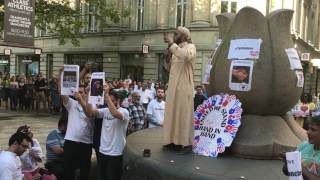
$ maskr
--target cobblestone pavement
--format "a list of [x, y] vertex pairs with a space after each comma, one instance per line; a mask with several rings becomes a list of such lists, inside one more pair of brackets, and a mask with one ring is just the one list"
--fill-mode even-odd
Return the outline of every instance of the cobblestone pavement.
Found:
[[45, 144], [48, 133], [53, 129], [57, 127], [57, 124], [59, 119], [59, 115], [51, 115], [47, 113], [42, 113], [32, 112], [28, 113], [26, 112], [12, 111], [4, 110], [0, 110], [0, 150], [7, 149], [8, 145], [8, 141], [11, 135], [16, 132], [17, 128], [22, 125], [26, 125], [26, 124], [30, 126], [35, 138], [40, 142], [42, 149], [43, 150], [45, 155]]

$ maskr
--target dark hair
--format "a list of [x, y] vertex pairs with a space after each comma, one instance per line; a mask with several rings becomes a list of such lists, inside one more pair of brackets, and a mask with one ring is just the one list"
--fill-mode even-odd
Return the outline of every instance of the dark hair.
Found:
[[26, 140], [31, 143], [33, 142], [31, 138], [25, 133], [19, 132], [17, 132], [11, 136], [9, 140], [8, 145], [10, 146], [15, 143], [21, 144], [23, 140]]
[[109, 93], [109, 95], [113, 96], [116, 100], [120, 100], [119, 99], [121, 100], [122, 98], [120, 92], [114, 91], [116, 90], [111, 90]]
[[34, 145], [32, 139], [33, 133], [32, 132], [28, 132], [28, 131], [30, 128], [30, 126], [26, 125], [22, 125], [24, 126], [20, 126], [17, 130], [16, 133], [23, 133], [27, 135], [31, 140], [31, 145], [33, 148]]
[[20, 132], [23, 133], [28, 134], [28, 131], [30, 127], [27, 125], [22, 125], [24, 126], [20, 126], [17, 130], [16, 132]]
[[79, 88], [84, 88], [85, 90], [87, 86], [81, 84], [80, 83]]
[[161, 89], [161, 90], [165, 91], [165, 88], [163, 86], [159, 86], [157, 89], [157, 90]]
[[202, 86], [201, 85], [197, 85], [195, 89], [200, 88], [202, 89]]
[[320, 115], [316, 115], [318, 116], [313, 116], [311, 119], [310, 123], [315, 124], [319, 126], [320, 126]]
[[58, 127], [63, 126], [67, 126], [68, 120], [68, 112], [63, 112], [58, 122]]

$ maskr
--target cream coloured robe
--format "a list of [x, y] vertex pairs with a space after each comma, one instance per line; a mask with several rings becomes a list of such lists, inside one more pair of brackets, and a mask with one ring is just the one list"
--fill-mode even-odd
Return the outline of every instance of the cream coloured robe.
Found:
[[194, 134], [193, 128], [194, 122], [194, 108], [193, 91], [194, 87], [193, 78], [193, 70], [195, 62], [196, 54], [196, 49], [195, 45], [185, 42], [178, 45], [176, 44], [172, 44], [169, 50], [172, 52], [172, 57], [169, 65], [170, 71], [168, 89], [166, 93], [166, 104], [165, 109], [163, 131], [164, 129], [164, 144], [173, 143], [177, 145], [184, 145], [182, 146], [192, 145], [193, 138]]

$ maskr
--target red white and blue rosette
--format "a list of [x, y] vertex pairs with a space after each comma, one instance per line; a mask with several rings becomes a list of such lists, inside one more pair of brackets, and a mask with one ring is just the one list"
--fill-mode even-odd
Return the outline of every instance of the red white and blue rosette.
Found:
[[193, 152], [201, 155], [213, 157], [217, 157], [219, 153], [225, 152], [225, 147], [231, 146], [232, 142], [235, 137], [239, 127], [241, 123], [241, 116], [242, 112], [241, 103], [234, 95], [221, 94], [212, 96], [207, 100], [197, 107], [194, 115], [195, 121], [194, 125], [195, 135], [193, 145]]

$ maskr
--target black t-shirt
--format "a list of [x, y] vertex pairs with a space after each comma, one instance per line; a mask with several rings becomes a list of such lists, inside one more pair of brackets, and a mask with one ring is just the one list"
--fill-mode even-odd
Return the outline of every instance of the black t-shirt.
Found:
[[45, 89], [40, 89], [42, 86], [42, 88], [46, 86], [46, 82], [44, 78], [43, 79], [37, 80], [36, 80], [34, 84], [36, 92], [37, 91], [42, 91]]
[[198, 106], [203, 103], [204, 99], [205, 100], [207, 99], [202, 95], [200, 95], [196, 94], [194, 98], [194, 112]]

